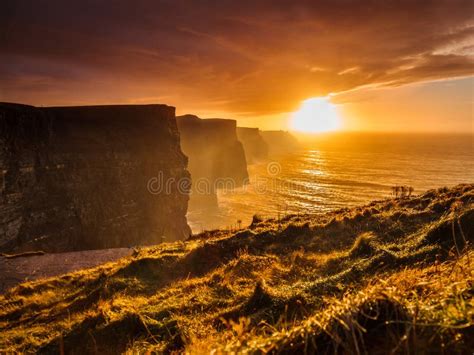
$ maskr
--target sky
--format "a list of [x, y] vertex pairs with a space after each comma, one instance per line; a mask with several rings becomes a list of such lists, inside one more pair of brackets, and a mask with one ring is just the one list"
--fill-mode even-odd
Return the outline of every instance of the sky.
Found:
[[176, 107], [178, 114], [193, 113], [205, 117], [235, 118], [241, 126], [256, 126], [266, 129], [288, 129], [288, 116], [308, 98], [328, 95], [341, 114], [344, 130], [473, 132], [474, 74], [474, 2], [470, 0], [376, 0], [366, 1], [344, 0], [295, 1], [270, 0], [235, 1], [223, 0], [137, 0], [133, 1], [69, 0], [3, 0], [0, 15], [0, 101], [17, 102], [38, 105], [132, 104], [165, 103]]

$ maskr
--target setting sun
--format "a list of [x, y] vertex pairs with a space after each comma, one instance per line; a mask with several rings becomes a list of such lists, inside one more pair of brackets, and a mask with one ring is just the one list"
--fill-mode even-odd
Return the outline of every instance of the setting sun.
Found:
[[294, 130], [304, 132], [314, 133], [332, 131], [336, 130], [340, 128], [340, 118], [335, 105], [331, 103], [327, 97], [320, 97], [304, 100], [299, 110], [292, 114], [291, 126]]

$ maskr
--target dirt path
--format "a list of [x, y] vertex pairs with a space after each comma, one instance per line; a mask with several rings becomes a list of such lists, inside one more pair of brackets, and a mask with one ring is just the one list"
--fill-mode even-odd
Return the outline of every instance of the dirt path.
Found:
[[101, 264], [116, 260], [125, 256], [131, 255], [133, 250], [129, 248], [115, 248], [113, 249], [94, 250], [84, 251], [27, 256], [10, 259], [4, 257], [0, 257], [0, 293], [4, 293], [10, 288], [22, 282], [40, 279], [59, 275], [82, 269], [95, 267]]

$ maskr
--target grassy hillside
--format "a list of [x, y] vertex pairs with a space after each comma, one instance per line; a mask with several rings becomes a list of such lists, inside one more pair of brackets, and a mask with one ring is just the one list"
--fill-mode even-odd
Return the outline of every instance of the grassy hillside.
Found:
[[235, 233], [216, 231], [204, 233], [186, 242], [161, 245], [136, 251], [133, 256], [101, 267], [42, 281], [21, 284], [0, 298], [0, 351], [66, 353], [169, 352], [208, 353], [243, 352], [256, 353], [263, 352], [286, 353], [297, 352], [387, 353], [391, 351], [416, 353], [429, 351], [470, 353], [474, 346], [474, 309], [473, 292], [474, 252], [472, 248], [474, 237], [474, 185], [461, 185], [451, 189], [433, 190], [411, 199], [378, 201], [359, 208], [341, 210], [317, 217], [307, 215], [289, 216], [283, 220], [255, 221], [249, 228]]

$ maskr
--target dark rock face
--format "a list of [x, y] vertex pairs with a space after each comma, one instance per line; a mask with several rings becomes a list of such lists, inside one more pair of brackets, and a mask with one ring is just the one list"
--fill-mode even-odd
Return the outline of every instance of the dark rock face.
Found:
[[268, 145], [270, 155], [276, 155], [288, 153], [296, 151], [301, 148], [300, 144], [296, 138], [290, 133], [286, 131], [261, 131], [261, 135], [264, 140]]
[[242, 144], [237, 138], [235, 120], [221, 119], [204, 119], [191, 115], [177, 116], [177, 123], [181, 138], [181, 144], [183, 151], [189, 158], [189, 169], [193, 182], [193, 196], [210, 204], [218, 203], [215, 196], [217, 187], [239, 187], [246, 183], [248, 176], [246, 159]]
[[187, 211], [188, 195], [184, 188], [180, 193], [176, 183], [163, 186], [166, 182], [190, 177], [186, 167], [187, 160], [180, 148], [179, 137], [173, 108], [164, 105], [122, 106], [106, 106], [39, 108], [13, 104], [0, 104], [0, 237], [0, 250], [6, 252], [39, 249], [47, 251], [64, 251], [106, 248], [159, 243], [164, 235], [167, 240], [181, 239], [190, 235], [185, 216]]
[[258, 128], [237, 127], [237, 136], [239, 140], [243, 145], [246, 157], [248, 163], [253, 163], [264, 160], [268, 158], [268, 145], [263, 139]]

